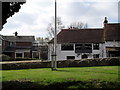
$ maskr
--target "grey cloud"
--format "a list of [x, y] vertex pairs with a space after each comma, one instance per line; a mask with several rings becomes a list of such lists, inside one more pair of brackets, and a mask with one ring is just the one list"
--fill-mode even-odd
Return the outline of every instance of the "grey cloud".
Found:
[[[112, 19], [116, 18], [114, 14], [112, 14], [117, 12], [118, 11], [114, 10], [116, 8], [115, 4], [116, 6], [116, 2], [115, 2], [111, 4], [111, 2], [107, 3], [109, 4], [102, 2], [96, 2], [98, 3], [90, 2], [85, 3], [83, 2], [71, 2], [73, 3], [69, 3], [66, 9], [63, 9], [59, 10], [59, 16], [60, 14], [62, 18], [63, 15], [63, 17], [68, 19], [72, 21], [71, 22], [74, 20], [83, 20], [83, 18], [85, 22], [87, 22], [90, 27], [93, 26], [93, 27], [99, 25], [97, 26], [102, 26], [105, 15], [106, 16]], [[96, 6], [99, 4], [101, 6]], [[104, 5], [108, 5], [109, 6], [104, 6]], [[99, 8], [102, 7], [104, 8]]]

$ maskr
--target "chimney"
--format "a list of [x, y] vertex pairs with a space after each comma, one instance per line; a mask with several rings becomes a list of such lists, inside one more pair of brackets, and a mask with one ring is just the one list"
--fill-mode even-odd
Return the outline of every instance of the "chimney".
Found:
[[17, 30], [15, 33], [16, 38], [18, 35]]
[[104, 21], [104, 25], [103, 38], [104, 42], [106, 39], [106, 30], [105, 30], [108, 22], [107, 17], [105, 17]]
[[105, 17], [104, 24], [107, 24], [108, 22], [107, 17]]

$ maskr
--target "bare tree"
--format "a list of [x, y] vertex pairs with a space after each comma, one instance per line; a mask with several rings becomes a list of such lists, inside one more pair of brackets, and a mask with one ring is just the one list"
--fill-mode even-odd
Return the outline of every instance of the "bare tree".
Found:
[[39, 45], [47, 45], [48, 41], [49, 43], [49, 38], [37, 37], [36, 40], [37, 41]]
[[84, 29], [88, 27], [88, 24], [87, 23], [79, 22], [73, 22], [75, 23], [71, 23], [69, 27], [68, 25], [68, 28], [73, 29], [73, 28], [80, 29]]
[[40, 58], [38, 59], [47, 60], [48, 56], [48, 46], [49, 38], [38, 37], [37, 36], [36, 41], [38, 45], [37, 50], [37, 54], [39, 55], [36, 55]]
[[[48, 34], [48, 38], [52, 39], [54, 36], [54, 31], [55, 27], [54, 29], [55, 23], [55, 18], [53, 16], [52, 19], [50, 23], [48, 25], [47, 30]], [[64, 25], [62, 23], [61, 17], [57, 17], [57, 34], [62, 30], [60, 29], [64, 28]]]

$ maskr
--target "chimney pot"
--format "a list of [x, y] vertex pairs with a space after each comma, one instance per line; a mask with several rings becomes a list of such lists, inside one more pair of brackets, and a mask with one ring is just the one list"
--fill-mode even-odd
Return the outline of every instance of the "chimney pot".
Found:
[[104, 24], [107, 24], [108, 22], [107, 17], [105, 17]]
[[17, 30], [15, 33], [15, 36], [18, 36]]

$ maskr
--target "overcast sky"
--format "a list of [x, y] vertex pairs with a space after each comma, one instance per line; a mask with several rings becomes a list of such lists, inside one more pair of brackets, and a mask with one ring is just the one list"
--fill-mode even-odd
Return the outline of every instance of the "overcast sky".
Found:
[[[89, 28], [102, 28], [103, 26], [104, 17], [108, 17], [109, 24], [110, 23], [117, 23], [118, 21], [118, 1], [120, 0], [57, 0], [57, 14], [60, 18], [61, 17], [63, 24], [64, 25], [67, 27], [70, 23], [75, 22], [82, 22], [87, 23]], [[5, 35], [13, 35], [14, 32], [17, 31], [19, 35], [32, 35], [38, 37], [47, 37], [47, 31], [46, 29], [49, 23], [51, 22], [52, 16], [54, 16], [54, 0], [27, 0], [27, 2], [23, 5], [22, 6], [19, 12], [14, 15], [7, 20], [7, 24], [4, 25], [4, 27], [0, 33], [0, 34]]]

